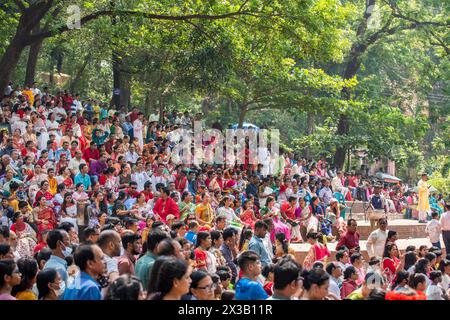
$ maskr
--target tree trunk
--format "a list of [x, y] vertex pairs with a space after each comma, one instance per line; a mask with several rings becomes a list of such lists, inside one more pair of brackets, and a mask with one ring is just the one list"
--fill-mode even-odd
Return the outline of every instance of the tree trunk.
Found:
[[23, 51], [25, 47], [24, 42], [24, 36], [16, 35], [11, 42], [7, 48], [0, 61], [0, 95], [3, 95], [11, 79], [12, 74], [20, 58], [20, 56]]
[[[112, 57], [113, 79], [113, 94], [112, 101], [117, 110], [119, 110], [121, 106], [121, 93], [122, 95], [121, 88], [121, 59], [119, 54], [116, 50], [112, 50]], [[114, 29], [117, 24], [117, 17], [112, 15], [111, 22]], [[113, 10], [115, 9], [115, 0], [110, 0], [110, 9]]]
[[53, 61], [49, 70], [49, 82], [50, 86], [52, 86], [53, 88], [54, 82], [54, 66]]
[[[314, 115], [310, 112], [308, 112], [307, 115], [307, 124], [306, 133], [307, 135], [311, 135], [313, 133], [314, 127]], [[309, 147], [306, 147], [305, 150], [305, 157], [308, 159], [310, 159], [311, 155], [311, 151]]]
[[240, 111], [238, 123], [238, 128], [242, 128], [245, 118], [246, 115], [248, 110], [248, 106], [246, 102], [241, 106]]
[[[362, 55], [366, 52], [369, 44], [362, 40], [365, 36], [369, 20], [372, 14], [372, 10], [376, 3], [376, 0], [366, 0], [366, 7], [363, 18], [358, 27], [356, 37], [357, 35], [357, 40], [353, 44], [343, 72], [343, 79], [347, 80], [353, 78], [357, 73], [360, 67], [362, 59]], [[343, 169], [345, 161], [346, 154], [348, 147], [347, 145], [337, 146], [334, 158], [334, 164], [339, 169]], [[349, 132], [349, 118], [347, 114], [340, 114], [337, 133], [338, 136], [346, 136]], [[342, 90], [341, 95], [344, 100], [350, 100], [350, 89], [345, 86]]]
[[164, 112], [165, 108], [164, 99], [164, 95], [160, 95], [159, 104], [159, 119], [160, 123], [164, 123]]
[[144, 112], [146, 119], [149, 115], [151, 102], [150, 100], [150, 96], [148, 93], [145, 98], [144, 107]]
[[70, 88], [70, 90], [73, 94], [75, 91], [76, 88], [77, 90], [77, 85], [81, 78], [90, 60], [91, 56], [92, 55], [88, 54], [85, 59], [82, 65], [76, 74], [74, 78], [73, 77], [71, 83]]
[[[26, 72], [25, 79], [25, 84], [29, 84], [30, 85], [35, 81], [36, 69], [37, 64], [40, 51], [41, 50], [44, 39], [45, 38], [43, 38], [30, 45], [30, 49], [28, 57]], [[33, 30], [33, 34], [37, 33], [40, 31], [40, 27], [38, 24]]]
[[130, 104], [131, 93], [130, 82], [129, 76], [128, 76], [124, 74], [120, 71], [121, 72], [120, 79], [121, 79], [120, 88], [121, 92], [120, 97], [120, 106], [124, 106], [126, 111], [128, 111]]
[[56, 58], [56, 72], [59, 74], [63, 73], [62, 72], [63, 60], [64, 58], [62, 53], [59, 53]]
[[351, 166], [351, 151], [349, 148], [347, 151], [347, 172], [350, 172]]
[[[341, 146], [337, 146], [334, 158], [334, 162], [335, 166], [339, 169], [342, 169], [344, 165], [346, 156], [347, 146], [343, 145], [339, 145]], [[344, 136], [348, 134], [349, 128], [349, 120], [347, 115], [345, 114], [341, 114], [339, 120], [337, 134], [339, 136]]]
[[113, 71], [113, 105], [116, 107], [117, 111], [120, 107], [121, 93], [121, 65], [119, 55], [117, 51], [113, 51], [112, 55]]
[[32, 31], [39, 25], [41, 20], [49, 10], [52, 4], [52, 0], [48, 2], [44, 1], [34, 1], [29, 3], [28, 7], [26, 7], [22, 4], [20, 11], [19, 23], [18, 24], [13, 38], [6, 49], [0, 60], [0, 95], [2, 95], [7, 87], [15, 68], [17, 65], [20, 58], [21, 54], [27, 45], [34, 44], [28, 41]]

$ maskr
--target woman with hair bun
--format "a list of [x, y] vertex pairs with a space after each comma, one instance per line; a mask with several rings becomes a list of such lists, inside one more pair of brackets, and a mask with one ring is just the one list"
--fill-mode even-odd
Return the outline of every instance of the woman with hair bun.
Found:
[[304, 292], [301, 300], [325, 300], [328, 295], [329, 280], [329, 276], [326, 271], [320, 268], [316, 268], [309, 271], [306, 270], [302, 273]]
[[330, 252], [326, 246], [319, 242], [319, 239], [322, 238], [322, 235], [323, 234], [311, 231], [307, 234], [306, 239], [311, 246], [305, 259], [303, 265], [306, 270], [311, 269], [314, 263], [319, 261], [325, 264], [327, 263], [327, 259], [331, 256]]

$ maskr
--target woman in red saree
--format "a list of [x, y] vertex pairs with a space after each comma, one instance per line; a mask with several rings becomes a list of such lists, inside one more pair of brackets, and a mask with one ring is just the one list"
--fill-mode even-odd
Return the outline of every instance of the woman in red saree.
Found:
[[33, 206], [37, 206], [39, 204], [39, 200], [41, 196], [44, 197], [45, 200], [49, 202], [52, 201], [53, 197], [54, 197], [52, 193], [49, 192], [50, 183], [46, 180], [44, 181], [42, 181], [40, 185], [41, 187], [41, 188], [36, 194], [35, 201], [33, 205]]
[[22, 257], [28, 256], [32, 258], [34, 249], [37, 244], [37, 240], [35, 231], [33, 229], [29, 224], [24, 221], [24, 217], [21, 212], [17, 212], [14, 214], [13, 221], [14, 223], [12, 224], [10, 229], [15, 232], [18, 238], [17, 250]]
[[383, 253], [382, 269], [389, 282], [392, 284], [395, 280], [397, 272], [403, 269], [404, 265], [404, 254], [399, 259], [399, 251], [395, 243], [390, 243], [385, 246], [384, 255]]
[[318, 240], [321, 234], [314, 232], [309, 232], [306, 237], [309, 244], [311, 244], [311, 247], [304, 261], [303, 265], [306, 270], [311, 270], [315, 262], [322, 262], [326, 265], [328, 258], [331, 256], [330, 252], [326, 246], [318, 242]]
[[53, 230], [56, 226], [56, 222], [55, 213], [53, 209], [47, 205], [47, 199], [42, 195], [38, 196], [36, 201], [38, 205], [33, 210], [34, 219], [37, 225], [39, 234], [38, 235], [39, 242], [43, 239], [41, 237], [42, 231], [49, 230]]
[[243, 208], [242, 206], [243, 211], [240, 216], [241, 221], [245, 224], [251, 227], [251, 229], [254, 229], [254, 225], [257, 220], [257, 219], [252, 208], [252, 202], [248, 199], [244, 201]]

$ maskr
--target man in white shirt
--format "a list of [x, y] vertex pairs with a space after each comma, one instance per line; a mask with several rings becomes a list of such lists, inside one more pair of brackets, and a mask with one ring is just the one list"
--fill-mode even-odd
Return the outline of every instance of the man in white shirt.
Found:
[[330, 262], [326, 267], [326, 272], [329, 274], [330, 278], [328, 292], [333, 295], [337, 297], [339, 299], [341, 299], [340, 287], [339, 286], [343, 272], [341, 266], [336, 262]]
[[441, 216], [440, 223], [442, 230], [443, 239], [447, 254], [450, 252], [450, 203], [447, 203], [445, 206], [446, 213], [445, 211]]
[[272, 219], [269, 218], [264, 220], [268, 227], [265, 237], [262, 239], [263, 243], [264, 246], [267, 252], [270, 259], [272, 260], [274, 257], [273, 246], [272, 242], [270, 238], [270, 234], [274, 227], [274, 225]]
[[432, 220], [428, 222], [427, 226], [426, 227], [426, 231], [432, 245], [441, 249], [440, 241], [441, 229], [441, 225], [439, 221], [439, 216], [438, 212], [433, 212], [432, 215]]
[[144, 129], [143, 122], [142, 123], [144, 116], [142, 112], [138, 112], [138, 117], [133, 123], [134, 137], [138, 139], [138, 142], [141, 149], [143, 148], [143, 143], [144, 145], [143, 138], [143, 127]]
[[366, 243], [366, 247], [369, 258], [375, 257], [379, 259], [382, 259], [384, 251], [386, 241], [388, 233], [387, 229], [388, 225], [387, 219], [383, 218], [378, 220], [378, 224], [379, 228], [375, 230], [370, 234]]
[[150, 180], [150, 178], [144, 168], [142, 161], [139, 161], [137, 165], [136, 171], [132, 174], [131, 179], [133, 181], [137, 183], [137, 187], [136, 191], [140, 192], [144, 190], [144, 185], [146, 181]]
[[106, 230], [102, 231], [97, 242], [97, 243], [102, 250], [104, 254], [104, 261], [106, 265], [107, 272], [108, 282], [111, 283], [119, 276], [118, 263], [115, 257], [119, 257], [121, 253], [122, 246], [120, 234], [113, 230]]
[[165, 175], [163, 173], [165, 167], [164, 164], [160, 164], [159, 163], [158, 168], [154, 174], [152, 175], [151, 179], [153, 192], [156, 192], [156, 185], [160, 183], [164, 184], [164, 186], [167, 186], [168, 181], [168, 177]]
[[86, 164], [86, 162], [82, 157], [82, 152], [79, 150], [78, 149], [75, 153], [75, 157], [70, 160], [69, 163], [68, 167], [71, 172], [74, 176], [78, 174], [79, 172], [79, 168], [80, 164]]
[[40, 100], [41, 99], [43, 95], [42, 94], [41, 90], [37, 88], [37, 83], [35, 82], [33, 82], [32, 87], [30, 89], [33, 93], [34, 96], [39, 95]]
[[80, 100], [80, 95], [76, 93], [75, 98], [72, 103], [71, 109], [71, 113], [72, 115], [76, 115], [79, 111], [80, 112], [82, 113], [84, 110], [82, 104]]
[[55, 114], [55, 119], [57, 122], [61, 122], [60, 121], [63, 117], [67, 117], [67, 114], [65, 110], [62, 105], [63, 104], [60, 104], [52, 110]]
[[125, 156], [125, 161], [129, 163], [134, 164], [136, 163], [138, 158], [139, 158], [139, 154], [136, 151], [135, 145], [131, 144], [128, 151]]

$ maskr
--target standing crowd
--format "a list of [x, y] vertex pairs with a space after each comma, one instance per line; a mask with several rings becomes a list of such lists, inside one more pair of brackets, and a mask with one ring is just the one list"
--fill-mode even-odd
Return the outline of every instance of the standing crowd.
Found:
[[[135, 107], [131, 112], [115, 110], [93, 99], [81, 101], [79, 95], [60, 90], [53, 96], [47, 87], [40, 91], [35, 83], [23, 88], [9, 88], [0, 103], [0, 218], [0, 300], [256, 300], [323, 299], [382, 300], [448, 300], [450, 277], [450, 256], [441, 249], [441, 233], [445, 247], [450, 248], [450, 207], [441, 195], [429, 201], [438, 208], [423, 217], [433, 246], [409, 247], [401, 254], [396, 245], [396, 231], [388, 229], [387, 212], [410, 210], [402, 184], [391, 187], [371, 183], [361, 175], [332, 171], [324, 158], [314, 162], [286, 153], [272, 160], [280, 164], [278, 174], [266, 176], [262, 165], [251, 165], [247, 156], [244, 165], [187, 165], [174, 162], [171, 152], [175, 145], [172, 139], [178, 128], [189, 129], [202, 116], [176, 112], [146, 119]], [[365, 261], [359, 242], [357, 221], [348, 217], [347, 201], [366, 200], [372, 211], [383, 213], [376, 220], [366, 245], [369, 261]], [[293, 243], [309, 243], [309, 252], [299, 262]], [[328, 248], [328, 242], [336, 242], [336, 252], [333, 256]]]

